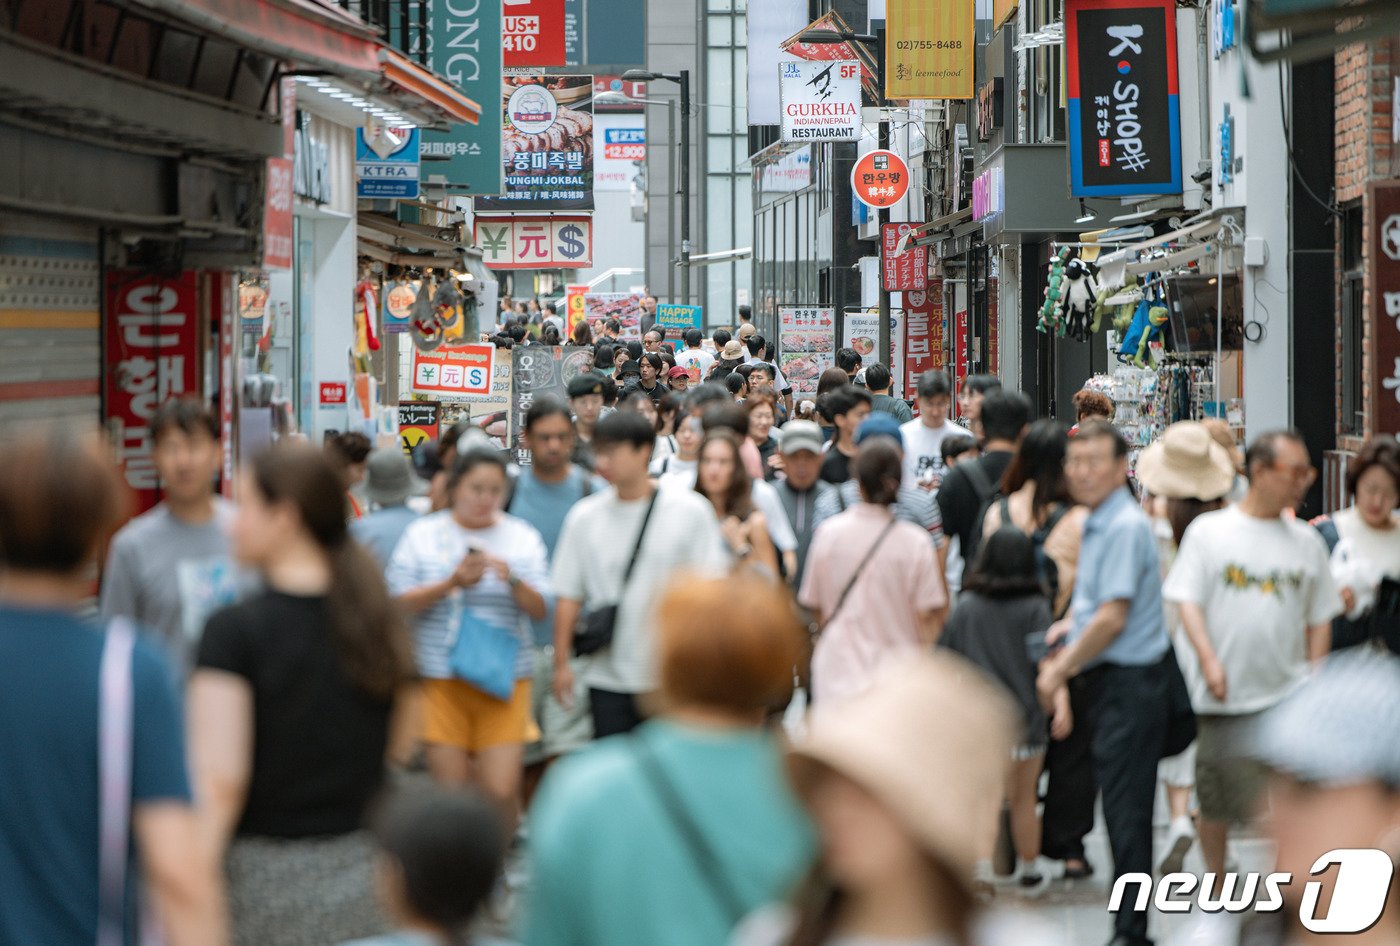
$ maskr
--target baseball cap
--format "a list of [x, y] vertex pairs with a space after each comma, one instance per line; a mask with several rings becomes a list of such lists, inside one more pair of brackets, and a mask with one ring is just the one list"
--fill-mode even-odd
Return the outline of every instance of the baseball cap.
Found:
[[596, 394], [602, 396], [604, 392], [602, 379], [595, 375], [585, 374], [571, 379], [567, 386], [567, 394], [570, 399]]
[[778, 435], [780, 453], [793, 453], [803, 450], [820, 453], [825, 440], [821, 428], [815, 422], [803, 420], [792, 420], [781, 428]]
[[855, 433], [854, 440], [857, 446], [866, 439], [873, 436], [888, 436], [894, 438], [903, 449], [903, 440], [899, 422], [890, 414], [883, 411], [875, 411], [862, 421]]
[[688, 377], [689, 373], [686, 368], [680, 366], [672, 367], [667, 374], [667, 378]]

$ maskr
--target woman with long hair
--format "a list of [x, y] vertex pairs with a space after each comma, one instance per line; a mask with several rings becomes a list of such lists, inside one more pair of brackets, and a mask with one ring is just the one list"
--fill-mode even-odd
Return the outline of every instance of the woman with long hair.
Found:
[[681, 396], [668, 390], [657, 403], [657, 435], [653, 455], [653, 463], [672, 455], [676, 452], [677, 446], [675, 433], [681, 402]]
[[[1046, 752], [1048, 724], [1050, 736], [1060, 740], [1069, 735], [1072, 723], [1068, 688], [1062, 686], [1056, 695], [1053, 721], [1048, 721], [1036, 693], [1037, 664], [1032, 661], [1026, 644], [1030, 635], [1046, 632], [1052, 622], [1048, 590], [1038, 573], [1034, 544], [1024, 532], [1013, 526], [1003, 526], [984, 540], [964, 581], [963, 589], [939, 643], [969, 659], [1001, 683], [1020, 708], [1020, 735], [1011, 755], [1004, 796], [1010, 810], [1010, 832], [1019, 861], [1019, 882], [1022, 888], [1039, 891], [1045, 879], [1039, 867], [1042, 830], [1038, 810], [1038, 785]], [[979, 883], [991, 884], [991, 845], [979, 857]]]
[[778, 439], [772, 432], [776, 419], [776, 399], [771, 392], [765, 390], [749, 394], [743, 404], [749, 420], [748, 437], [758, 449], [765, 479], [771, 481], [776, 478], [776, 469], [770, 462], [777, 455], [778, 447]]
[[1055, 565], [1055, 588], [1051, 589], [1053, 614], [1058, 617], [1065, 613], [1073, 590], [1079, 549], [1088, 510], [1072, 502], [1064, 476], [1064, 466], [1068, 437], [1062, 426], [1054, 420], [1041, 419], [1028, 428], [1002, 479], [1002, 497], [987, 508], [982, 528], [983, 535], [991, 535], [1004, 525], [1013, 525], [1031, 537]]
[[574, 327], [570, 334], [571, 344], [575, 346], [585, 347], [589, 347], [593, 345], [593, 333], [589, 323], [585, 320], [580, 320]]
[[[547, 550], [539, 532], [527, 522], [503, 512], [508, 482], [505, 456], [495, 448], [480, 445], [458, 455], [447, 484], [450, 507], [409, 525], [386, 570], [390, 586], [413, 619], [418, 670], [424, 679], [425, 706], [423, 734], [430, 771], [438, 782], [448, 786], [476, 785], [511, 815], [517, 812], [525, 744], [537, 737], [532, 716], [533, 639], [531, 622], [546, 616]], [[510, 681], [463, 680], [451, 659], [453, 647], [463, 633], [494, 640], [504, 636], [516, 640]], [[486, 688], [501, 683], [506, 695]]]
[[752, 499], [753, 481], [745, 469], [740, 454], [740, 445], [736, 436], [727, 429], [715, 429], [708, 433], [701, 448], [694, 490], [706, 497], [714, 507], [726, 542], [737, 564], [765, 570], [774, 578], [779, 575], [777, 555], [768, 531], [767, 517], [755, 508]]
[[729, 946], [1046, 946], [1059, 938], [1024, 912], [989, 910], [980, 905], [973, 879], [975, 856], [992, 839], [1006, 765], [1014, 740], [1013, 708], [998, 687], [960, 657], [943, 652], [911, 654], [879, 679], [878, 686], [844, 703], [840, 713], [815, 713], [808, 732], [788, 752], [788, 777], [817, 827], [821, 852], [807, 878], [787, 903], [753, 913], [732, 935]]
[[371, 841], [362, 828], [367, 806], [384, 786], [388, 758], [405, 758], [410, 750], [414, 672], [406, 626], [384, 583], [380, 567], [348, 534], [338, 472], [322, 453], [301, 444], [275, 446], [255, 459], [242, 477], [239, 508], [231, 531], [235, 556], [264, 579], [261, 595], [213, 614], [207, 623], [188, 692], [192, 765], [213, 848], [225, 854], [234, 943], [264, 946], [312, 946], [377, 932], [383, 926], [372, 899]]
[[649, 466], [650, 475], [658, 478], [667, 476], [690, 477], [694, 476], [698, 468], [700, 449], [704, 440], [704, 434], [701, 418], [692, 414], [683, 416], [679, 407], [675, 423], [674, 452], [658, 457], [654, 457]]

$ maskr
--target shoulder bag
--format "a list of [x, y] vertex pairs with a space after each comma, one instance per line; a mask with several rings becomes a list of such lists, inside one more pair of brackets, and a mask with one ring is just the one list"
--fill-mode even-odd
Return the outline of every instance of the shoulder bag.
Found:
[[843, 589], [830, 613], [820, 622], [814, 622], [810, 628], [813, 639], [819, 636], [838, 614], [855, 584], [881, 545], [885, 537], [898, 520], [892, 515], [891, 519], [880, 532], [872, 545], [853, 573]]
[[659, 486], [653, 488], [632, 553], [622, 577], [617, 604], [602, 605], [588, 610], [580, 618], [575, 630], [573, 646], [575, 656], [590, 655], [610, 645], [613, 639], [619, 606], [636, 563], [659, 492]]

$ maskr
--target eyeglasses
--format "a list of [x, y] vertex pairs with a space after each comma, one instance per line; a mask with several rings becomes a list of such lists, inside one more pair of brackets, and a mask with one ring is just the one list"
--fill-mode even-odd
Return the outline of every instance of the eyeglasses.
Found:
[[1275, 470], [1291, 477], [1296, 481], [1309, 481], [1316, 476], [1316, 469], [1309, 464], [1301, 466], [1295, 465], [1287, 465], [1275, 462], [1270, 467]]

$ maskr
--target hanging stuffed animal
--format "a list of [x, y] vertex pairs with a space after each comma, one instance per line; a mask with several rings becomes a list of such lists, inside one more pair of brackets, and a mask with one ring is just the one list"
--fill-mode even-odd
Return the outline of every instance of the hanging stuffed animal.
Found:
[[461, 341], [464, 337], [462, 311], [463, 294], [456, 287], [454, 278], [447, 278], [438, 287], [433, 296], [433, 308], [439, 323], [443, 328], [443, 336], [446, 341]]
[[1089, 313], [1097, 299], [1096, 285], [1088, 264], [1078, 258], [1067, 261], [1064, 274], [1066, 285], [1061, 304], [1062, 321], [1069, 336], [1080, 342], [1087, 341], [1089, 333]]
[[1111, 293], [1105, 292], [1099, 287], [1099, 294], [1094, 306], [1090, 330], [1091, 334], [1100, 332], [1105, 315], [1109, 318], [1109, 327], [1121, 334], [1125, 332], [1130, 324], [1137, 301], [1141, 298], [1136, 275], [1128, 274], [1124, 283], [1117, 291]]
[[1061, 302], [1065, 289], [1064, 280], [1065, 268], [1070, 256], [1069, 247], [1063, 247], [1050, 259], [1049, 272], [1045, 294], [1045, 301], [1040, 310], [1040, 316], [1037, 326], [1038, 331], [1062, 336], [1065, 332], [1061, 317]]
[[1145, 298], [1137, 304], [1132, 321], [1126, 332], [1118, 353], [1120, 361], [1142, 367], [1150, 365], [1150, 344], [1161, 339], [1169, 311], [1163, 306], [1154, 304]]
[[430, 352], [440, 347], [444, 340], [444, 327], [433, 307], [434, 285], [429, 276], [425, 273], [410, 312], [411, 335], [415, 344], [421, 351]]

